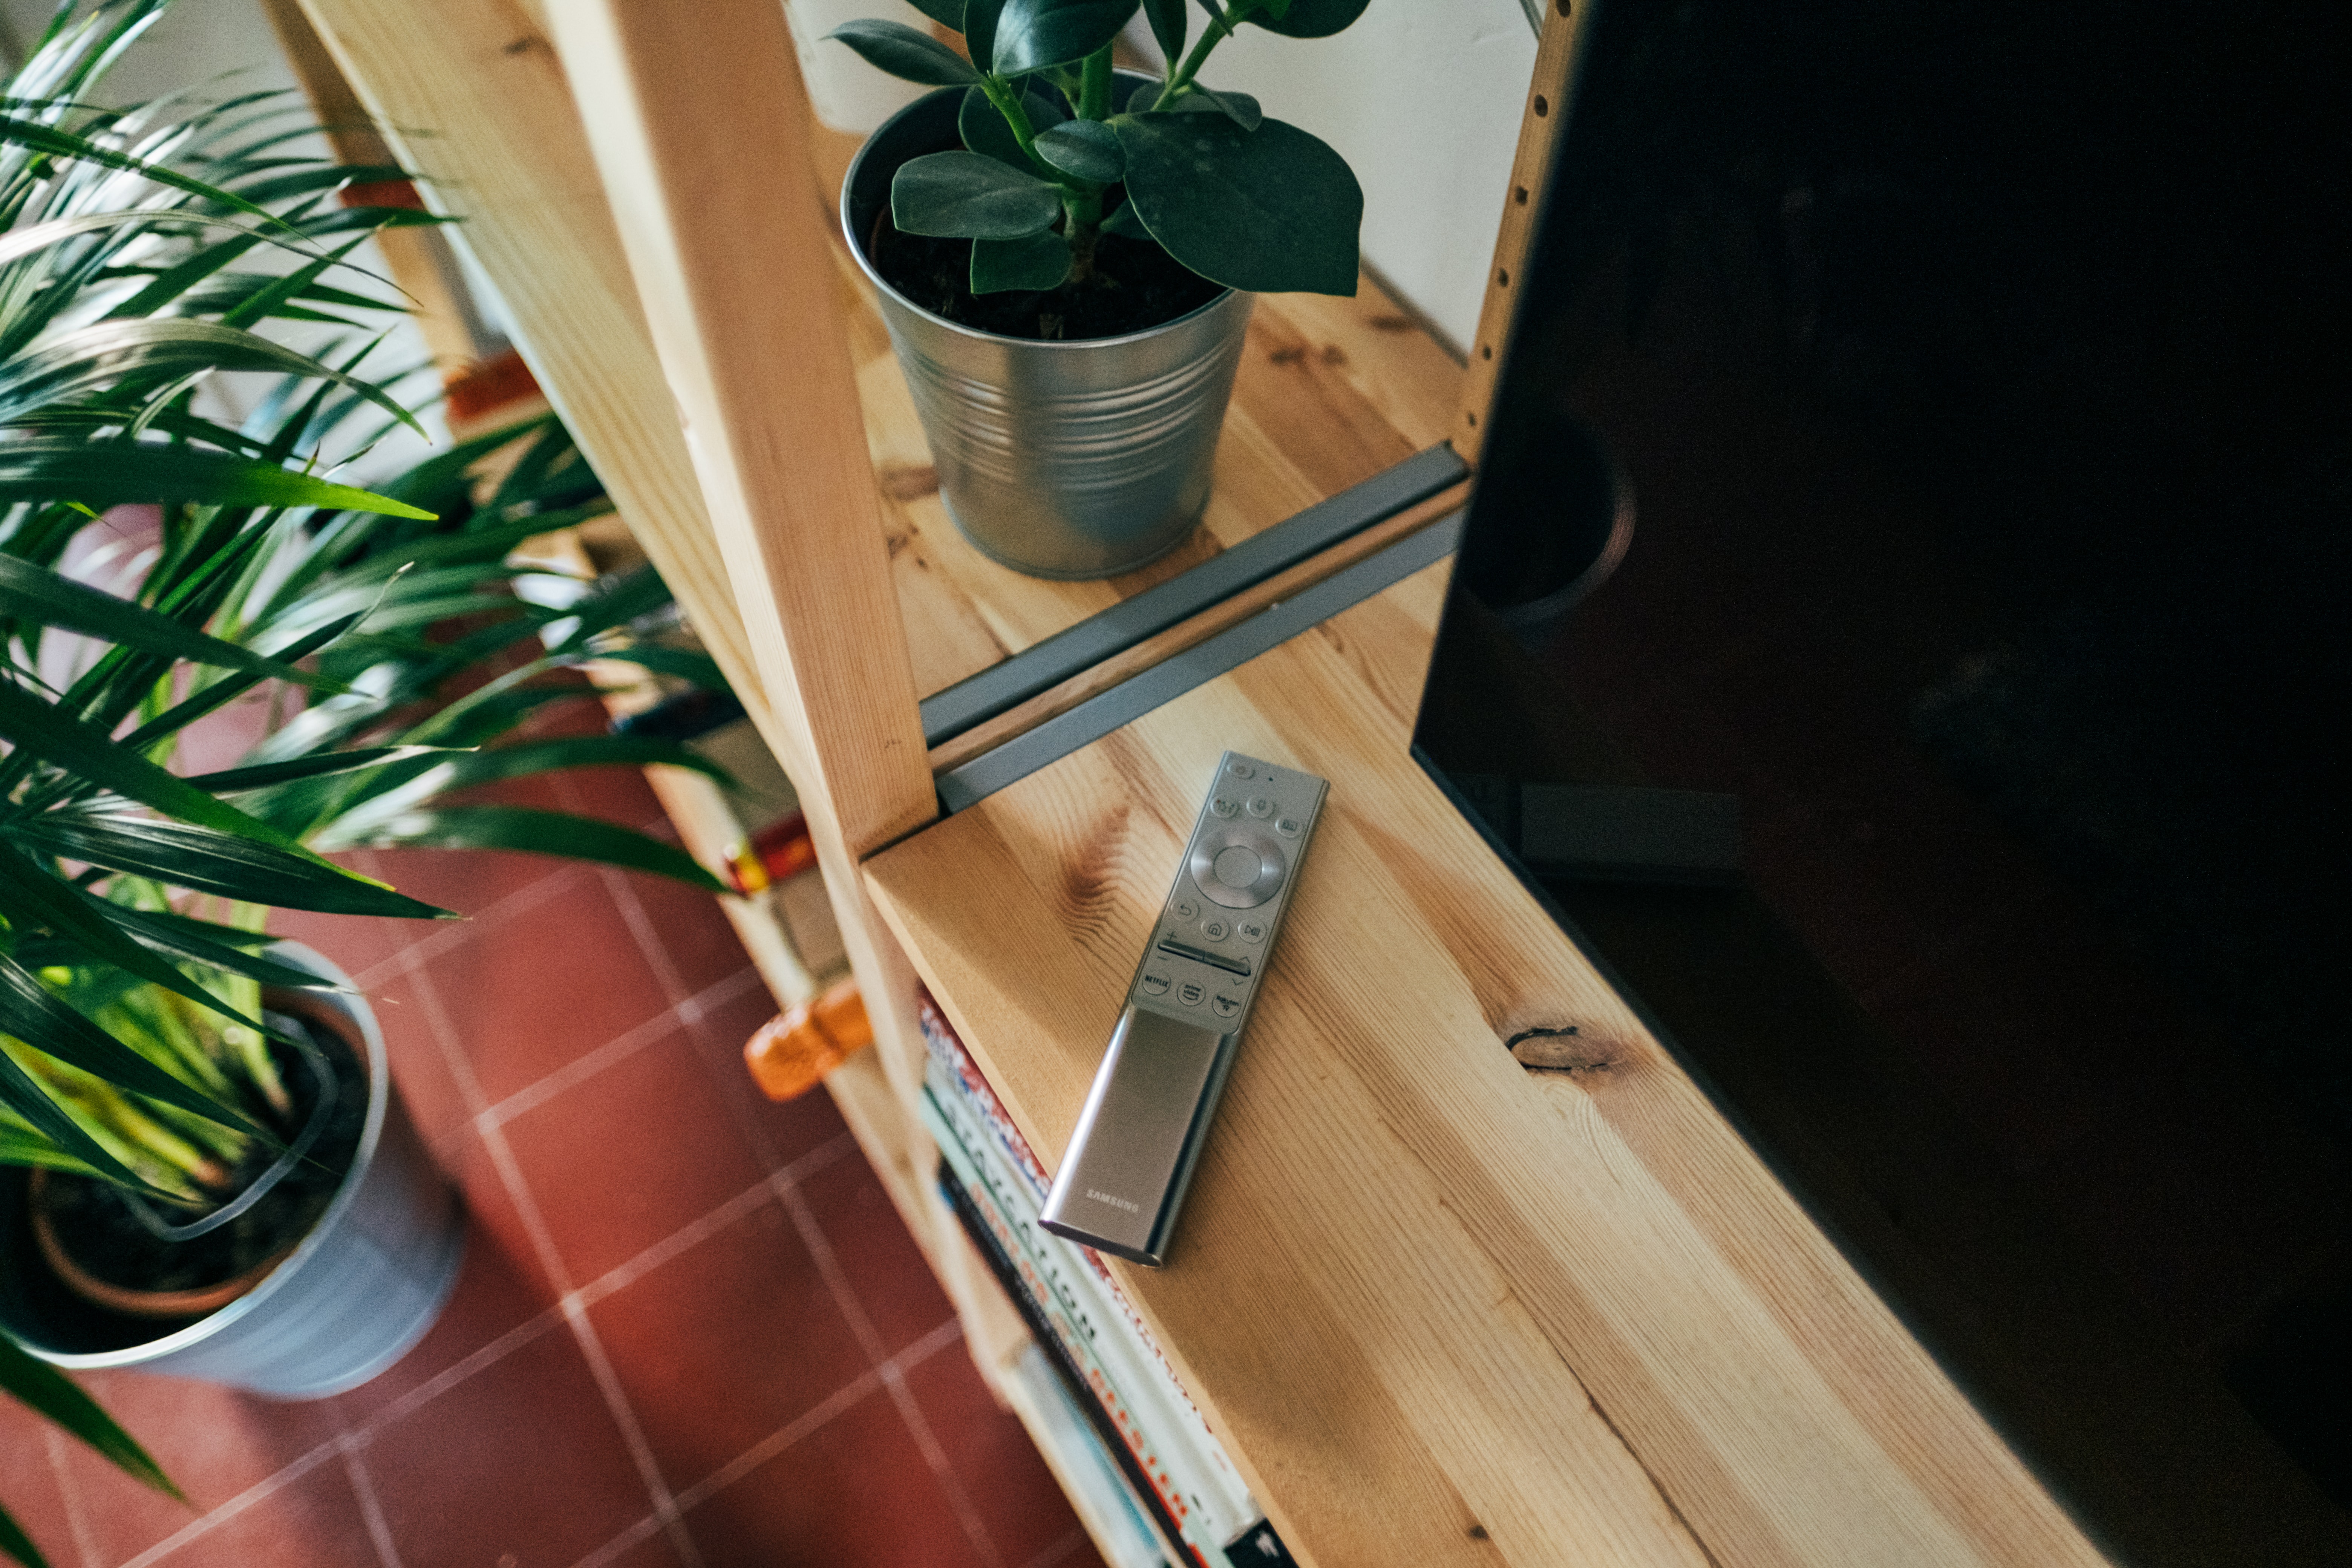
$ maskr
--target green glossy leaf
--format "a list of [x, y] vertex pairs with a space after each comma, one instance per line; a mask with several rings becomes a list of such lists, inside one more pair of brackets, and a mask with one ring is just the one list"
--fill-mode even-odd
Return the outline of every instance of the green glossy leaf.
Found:
[[[58, 1152], [81, 1163], [103, 1178], [132, 1188], [146, 1189], [149, 1185], [95, 1141], [27, 1072], [4, 1052], [0, 1052], [0, 1106], [12, 1112]], [[0, 1030], [15, 1032], [6, 1019], [5, 985], [0, 983]]]
[[980, 74], [970, 63], [937, 39], [900, 23], [877, 19], [857, 19], [841, 25], [825, 37], [845, 43], [868, 62], [898, 78], [932, 86], [963, 85], [978, 81]]
[[992, 68], [990, 63], [993, 59], [998, 20], [1006, 0], [965, 0], [962, 30], [970, 59], [984, 68]]
[[1174, 106], [1178, 110], [1223, 112], [1244, 132], [1255, 131], [1263, 121], [1264, 116], [1258, 100], [1249, 94], [1209, 89], [1195, 84], [1190, 92]]
[[[1036, 167], [1021, 148], [1007, 121], [981, 88], [969, 89], [959, 111], [959, 128], [966, 149], [993, 158], [1020, 172], [1035, 176]], [[1045, 95], [1027, 89], [1020, 100], [1034, 133], [1060, 123], [1067, 117], [1059, 105]]]
[[174, 618], [100, 591], [11, 555], [0, 554], [0, 615], [39, 626], [67, 629], [146, 652], [218, 668], [242, 669], [306, 686], [320, 685], [341, 690], [340, 684], [198, 631]]
[[[5, 680], [0, 680], [0, 735], [76, 777], [219, 835], [247, 840], [284, 858], [307, 863], [324, 877], [389, 893], [382, 884], [322, 859], [268, 825], [194, 787], [97, 730]], [[4, 825], [10, 830], [31, 831], [31, 824], [22, 819]]]
[[591, 638], [614, 627], [623, 626], [671, 602], [673, 595], [651, 565], [642, 567], [610, 586], [580, 600], [564, 613], [572, 625], [563, 640], [549, 649], [550, 656], [558, 656], [583, 647]]
[[414, 811], [385, 823], [368, 841], [374, 846], [494, 849], [535, 853], [594, 862], [664, 876], [706, 891], [725, 892], [725, 887], [683, 850], [619, 825], [570, 815], [508, 805], [478, 805]]
[[14, 923], [39, 924], [71, 941], [96, 959], [258, 1031], [262, 1022], [229, 1007], [163, 959], [123, 932], [113, 917], [120, 908], [91, 896], [38, 868], [11, 847], [0, 843], [0, 894]]
[[1142, 7], [1154, 38], [1165, 58], [1172, 67], [1182, 59], [1189, 18], [1184, 0], [1142, 0]]
[[1269, 119], [1249, 133], [1221, 114], [1168, 112], [1120, 117], [1112, 121], [1127, 158], [1126, 191], [1155, 238], [1182, 265], [1214, 282], [1259, 292], [1304, 291], [1352, 296], [1357, 285], [1361, 192], [1343, 159], [1321, 141], [1283, 121]]
[[1035, 139], [1039, 153], [1056, 169], [1081, 180], [1102, 185], [1117, 183], [1124, 173], [1124, 160], [1117, 135], [1107, 123], [1076, 119], [1054, 127]]
[[1047, 228], [1061, 213], [1061, 198], [1055, 186], [992, 158], [969, 152], [942, 152], [910, 160], [898, 170], [892, 184], [892, 219], [906, 233], [941, 237], [1006, 239], [1022, 237]]
[[8, 264], [45, 247], [94, 232], [131, 226], [144, 226], [165, 230], [180, 227], [217, 226], [251, 234], [247, 225], [236, 220], [196, 213], [162, 211], [145, 208], [83, 213], [28, 225], [0, 235], [0, 265]]
[[1139, 214], [1133, 201], [1122, 201], [1101, 224], [1101, 232], [1134, 238], [1150, 239], [1153, 237]]
[[972, 293], [979, 294], [1009, 290], [1046, 290], [1059, 287], [1068, 275], [1073, 259], [1068, 245], [1061, 235], [1048, 228], [1034, 236], [1007, 240], [983, 239], [974, 240], [970, 276]]
[[117, 917], [136, 939], [161, 951], [209, 967], [246, 975], [266, 985], [352, 994], [353, 989], [309, 971], [245, 950], [245, 946], [265, 944], [272, 938], [164, 911], [120, 910]]
[[432, 521], [434, 514], [391, 498], [321, 480], [267, 462], [226, 453], [154, 444], [37, 438], [0, 443], [0, 502], [74, 500], [96, 510], [126, 502], [184, 501], [234, 507], [318, 507]]
[[234, 324], [188, 320], [104, 321], [58, 335], [0, 364], [0, 421], [11, 420], [46, 405], [64, 402], [135, 377], [160, 381], [203, 371], [231, 370], [270, 372], [328, 380], [356, 391], [422, 433], [408, 412], [379, 388]]
[[1132, 90], [1125, 106], [1125, 112], [1131, 114], [1149, 112], [1163, 89], [1163, 84], [1157, 81], [1145, 82]]
[[963, 28], [963, 0], [911, 0], [917, 8], [937, 22], [951, 29], [961, 32]]
[[0, 832], [26, 847], [182, 887], [248, 902], [331, 913], [383, 915], [393, 918], [453, 918], [448, 912], [308, 857], [293, 856], [243, 837], [185, 825], [123, 816], [48, 813], [37, 818], [9, 823]]
[[450, 748], [417, 745], [394, 745], [343, 752], [331, 752], [312, 756], [233, 769], [189, 778], [190, 785], [215, 794], [230, 794], [343, 773], [417, 757], [436, 757], [451, 753]]
[[5, 1508], [0, 1508], [0, 1550], [28, 1568], [48, 1568], [47, 1561]]
[[1285, 0], [1278, 5], [1272, 0], [1260, 0], [1265, 7], [1244, 17], [1247, 22], [1289, 37], [1314, 38], [1335, 35], [1352, 25], [1366, 9], [1370, 0]]
[[[0, 1030], [52, 1057], [122, 1087], [217, 1123], [268, 1139], [272, 1135], [233, 1109], [220, 1105], [117, 1040], [44, 987], [37, 978], [11, 958], [0, 957]], [[70, 1151], [88, 1161], [89, 1152], [75, 1147]]]
[[182, 1496], [151, 1456], [80, 1389], [56, 1368], [34, 1357], [4, 1335], [0, 1335], [0, 1388], [87, 1445], [127, 1474], [174, 1498]]
[[1008, 78], [1078, 61], [1109, 45], [1138, 10], [1139, 0], [1006, 0], [996, 19], [992, 68]]
[[289, 226], [267, 209], [238, 195], [155, 163], [98, 144], [74, 133], [0, 112], [0, 141], [64, 158], [94, 163], [121, 171], [134, 173], [160, 184], [249, 214], [282, 229]]
[[635, 664], [654, 672], [679, 678], [697, 687], [714, 691], [725, 691], [729, 686], [719, 667], [711, 657], [698, 650], [649, 644], [638, 644], [598, 653], [598, 658]]

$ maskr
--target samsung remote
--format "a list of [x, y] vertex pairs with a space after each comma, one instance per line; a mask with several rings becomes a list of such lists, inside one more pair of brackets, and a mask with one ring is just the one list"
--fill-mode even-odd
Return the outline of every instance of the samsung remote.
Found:
[[1261, 984], [1328, 786], [1323, 778], [1229, 752], [1223, 755], [1141, 960], [1040, 1217], [1048, 1232], [1146, 1265], [1160, 1266], [1214, 1110]]

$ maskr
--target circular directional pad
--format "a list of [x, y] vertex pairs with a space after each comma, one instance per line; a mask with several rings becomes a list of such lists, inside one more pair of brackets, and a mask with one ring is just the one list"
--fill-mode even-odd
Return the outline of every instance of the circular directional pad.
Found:
[[1189, 858], [1188, 869], [1204, 897], [1229, 909], [1247, 909], [1265, 902], [1280, 891], [1288, 868], [1285, 853], [1272, 837], [1250, 823], [1218, 824], [1197, 843]]

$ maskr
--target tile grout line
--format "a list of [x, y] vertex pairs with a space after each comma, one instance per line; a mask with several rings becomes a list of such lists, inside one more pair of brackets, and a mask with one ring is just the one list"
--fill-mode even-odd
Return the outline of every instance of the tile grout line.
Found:
[[672, 1028], [692, 1028], [704, 1013], [732, 999], [760, 981], [757, 970], [747, 967], [669, 1006], [604, 1044], [496, 1102], [488, 1104], [472, 1120], [485, 1129], [512, 1121], [663, 1038]]
[[463, 1052], [436, 988], [419, 965], [410, 970], [419, 1003], [426, 1011], [438, 1040], [476, 1116], [483, 1143], [550, 1280], [561, 1294], [561, 1309], [646, 1489], [649, 1501], [686, 1568], [701, 1568], [700, 1555], [685, 1530], [673, 1496], [656, 1462], [641, 1426], [572, 1288], [565, 1264], [499, 1124], [487, 1121], [487, 1099]]
[[342, 1439], [339, 1436], [321, 1443], [315, 1448], [125, 1562], [121, 1568], [147, 1568], [190, 1542], [245, 1511], [310, 1472], [341, 1450]]
[[779, 1194], [862, 1347], [882, 1375], [902, 1421], [949, 1500], [973, 1547], [987, 1568], [1003, 1568], [1002, 1560], [967, 1492], [949, 1464], [943, 1450], [892, 1365], [878, 1335], [798, 1188], [790, 1186]]
[[361, 1453], [362, 1442], [348, 1433], [340, 1443], [346, 1476], [359, 1501], [365, 1525], [383, 1568], [404, 1568], [372, 1479], [367, 1471]]
[[656, 1517], [685, 1568], [704, 1568], [699, 1551], [688, 1531], [675, 1496], [663, 1475], [640, 1423], [587, 1315], [586, 1309], [574, 1295], [566, 1299], [565, 1314], [649, 1496]]
[[1074, 1528], [1063, 1537], [1045, 1548], [1028, 1562], [1023, 1568], [1050, 1568], [1070, 1557], [1077, 1549], [1090, 1541], [1087, 1531], [1082, 1524]]
[[79, 1492], [70, 1477], [62, 1431], [52, 1423], [44, 1426], [45, 1444], [51, 1469], [66, 1505], [68, 1527], [84, 1568], [100, 1568], [96, 1544]]
[[572, 1568], [603, 1568], [628, 1550], [664, 1529], [658, 1515], [649, 1514], [623, 1531], [614, 1538], [593, 1551], [574, 1564]]
[[650, 967], [674, 1007], [688, 1000], [684, 980], [660, 939], [628, 879], [614, 868], [600, 868], [600, 877]]
[[561, 894], [564, 888], [582, 880], [584, 873], [577, 867], [553, 871], [497, 900], [486, 909], [455, 921], [435, 922], [443, 928], [404, 945], [356, 975], [353, 983], [362, 993], [412, 970], [469, 940], [496, 931], [499, 926]]

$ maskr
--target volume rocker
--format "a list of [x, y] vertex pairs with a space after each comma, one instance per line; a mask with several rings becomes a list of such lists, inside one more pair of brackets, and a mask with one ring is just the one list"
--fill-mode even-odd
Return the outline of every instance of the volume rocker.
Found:
[[1194, 961], [1245, 978], [1253, 973], [1252, 966], [1248, 959], [1237, 959], [1196, 948], [1163, 936], [1157, 944], [1159, 952]]

